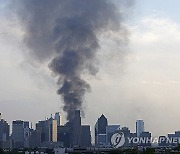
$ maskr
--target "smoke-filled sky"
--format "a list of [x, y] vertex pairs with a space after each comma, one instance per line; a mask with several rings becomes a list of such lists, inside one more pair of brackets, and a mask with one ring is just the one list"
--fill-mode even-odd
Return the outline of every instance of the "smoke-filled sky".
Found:
[[[63, 109], [66, 113], [67, 120], [73, 119], [75, 110], [80, 109], [83, 116], [84, 115], [83, 104], [85, 95], [90, 89], [90, 84], [84, 79], [84, 75], [89, 76], [95, 76], [98, 71], [97, 56], [97, 51], [101, 46], [99, 42], [101, 41], [100, 36], [105, 34], [115, 34], [115, 32], [121, 34], [122, 41], [119, 41], [119, 45], [123, 44], [128, 37], [127, 29], [125, 25], [123, 25], [123, 18], [126, 18], [126, 9], [132, 6], [132, 2], [128, 1], [128, 3], [121, 4], [120, 10], [117, 5], [107, 0], [54, 0], [38, 0], [40, 1], [34, 0], [29, 1], [19, 0], [18, 2], [14, 1], [10, 4], [16, 8], [14, 12], [24, 32], [22, 45], [23, 43], [27, 51], [23, 58], [36, 62], [41, 66], [46, 62], [49, 62], [48, 66], [54, 76], [58, 78], [57, 80], [58, 87], [57, 94], [59, 94], [62, 99], [63, 105]], [[126, 51], [119, 50], [120, 54], [122, 53], [126, 55]], [[122, 7], [125, 8], [123, 12]]]
[[[128, 28], [129, 45], [126, 47], [126, 43], [118, 44], [122, 40], [122, 36], [121, 32], [103, 34], [99, 38], [100, 47], [97, 52], [99, 71], [95, 76], [90, 76], [85, 73], [83, 77], [91, 86], [91, 93], [86, 93], [83, 105], [85, 113], [84, 124], [91, 124], [92, 129], [97, 119], [102, 113], [107, 116], [110, 124], [119, 124], [122, 126], [128, 126], [133, 132], [135, 129], [135, 123], [136, 119], [143, 119], [145, 123], [145, 129], [152, 132], [154, 136], [157, 135], [163, 135], [176, 130], [180, 130], [179, 118], [180, 98], [180, 75], [179, 71], [180, 63], [180, 48], [179, 43], [180, 39], [179, 0], [136, 0], [135, 4], [127, 9], [126, 19], [122, 23]], [[27, 48], [22, 42], [24, 38], [24, 27], [16, 20], [20, 20], [12, 12], [7, 5], [8, 0], [0, 0], [0, 86], [0, 106], [3, 117], [10, 123], [16, 119], [28, 120], [34, 123], [45, 118], [58, 111], [62, 112], [64, 122], [65, 124], [65, 113], [62, 108], [63, 104], [56, 92], [59, 87], [56, 84], [57, 78], [52, 77], [52, 72], [48, 67], [48, 61], [40, 65], [31, 58], [25, 58], [27, 52]], [[117, 7], [122, 9], [121, 5], [115, 0]], [[125, 54], [118, 51], [126, 51]]]

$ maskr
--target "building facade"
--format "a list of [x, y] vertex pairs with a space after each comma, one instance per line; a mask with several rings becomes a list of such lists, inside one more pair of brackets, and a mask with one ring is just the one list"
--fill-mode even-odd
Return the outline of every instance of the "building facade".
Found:
[[106, 142], [107, 146], [111, 146], [111, 138], [114, 133], [119, 130], [120, 130], [120, 125], [108, 125], [106, 128]]
[[46, 143], [51, 142], [57, 142], [57, 123], [56, 119], [55, 121], [52, 117], [44, 121], [39, 121], [36, 125], [36, 129], [39, 133], [40, 131], [41, 137], [41, 143], [45, 143], [46, 141]]
[[81, 146], [84, 147], [90, 147], [91, 145], [91, 135], [90, 126], [88, 125], [82, 125], [81, 127], [82, 131], [81, 138]]
[[136, 123], [136, 131], [137, 137], [140, 137], [140, 135], [143, 131], [144, 133], [144, 121], [142, 120], [137, 120]]
[[91, 146], [91, 135], [90, 126], [88, 125], [81, 125], [81, 121], [80, 110], [76, 110], [75, 109], [73, 118], [69, 121], [63, 126], [58, 126], [58, 141], [63, 143], [64, 147], [87, 147]]
[[14, 145], [15, 148], [20, 148], [29, 147], [29, 122], [25, 121], [18, 120], [14, 121], [12, 123], [12, 138]]
[[55, 119], [57, 122], [57, 126], [60, 126], [62, 122], [61, 121], [61, 117], [60, 112], [59, 112], [55, 113], [54, 121]]
[[3, 119], [2, 120], [2, 116], [0, 112], [0, 148], [6, 149], [4, 148], [10, 148], [10, 143], [9, 139], [10, 127], [8, 123]]
[[108, 124], [108, 121], [106, 117], [102, 114], [100, 118], [99, 117], [95, 125], [95, 145], [98, 146], [99, 146], [99, 141], [98, 143], [99, 138], [98, 140], [99, 135], [97, 134], [105, 134], [106, 136], [106, 128]]

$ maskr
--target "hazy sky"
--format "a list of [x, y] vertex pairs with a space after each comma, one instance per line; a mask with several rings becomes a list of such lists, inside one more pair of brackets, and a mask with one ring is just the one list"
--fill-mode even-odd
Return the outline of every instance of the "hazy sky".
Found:
[[[101, 40], [102, 47], [98, 54], [100, 70], [95, 78], [85, 77], [91, 85], [91, 93], [86, 94], [84, 106], [86, 115], [82, 122], [88, 124], [94, 125], [98, 117], [103, 113], [107, 117], [110, 124], [119, 124], [122, 126], [128, 126], [132, 132], [135, 131], [135, 121], [138, 119], [143, 119], [145, 123], [145, 130], [152, 132], [153, 136], [166, 134], [180, 129], [180, 118], [179, 114], [180, 102], [180, 74], [179, 70], [180, 64], [180, 21], [179, 16], [180, 12], [179, 8], [180, 4], [180, 0], [137, 0], [135, 5], [126, 22], [129, 29], [130, 35], [128, 50], [128, 55], [123, 55], [124, 57], [122, 61], [122, 55], [118, 52], [119, 48], [118, 40], [121, 37], [117, 34], [111, 37], [118, 42], [111, 41], [111, 38]], [[65, 117], [62, 107], [62, 103], [59, 96], [56, 93], [57, 88], [56, 79], [52, 77], [50, 72], [47, 67], [48, 63], [42, 67], [25, 59], [23, 54], [26, 49], [22, 43], [23, 31], [18, 23], [16, 18], [6, 6], [7, 0], [0, 0], [0, 92], [0, 111], [5, 119], [10, 123], [14, 120], [19, 119], [32, 121], [35, 124], [38, 120], [42, 120], [56, 112], [62, 112], [62, 116]]]

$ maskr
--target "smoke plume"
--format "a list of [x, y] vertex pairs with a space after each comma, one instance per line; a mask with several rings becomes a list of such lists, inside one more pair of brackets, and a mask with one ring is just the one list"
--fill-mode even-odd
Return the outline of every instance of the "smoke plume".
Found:
[[62, 97], [64, 104], [63, 109], [67, 114], [67, 119], [69, 120], [73, 118], [74, 110], [79, 109], [82, 111], [82, 105], [84, 96], [87, 91], [90, 90], [90, 85], [82, 78], [83, 74], [95, 75], [98, 71], [98, 67], [96, 65], [96, 55], [97, 51], [100, 47], [98, 37], [101, 34], [108, 31], [124, 31], [124, 26], [121, 26], [121, 21], [123, 16], [114, 3], [110, 0], [21, 0], [14, 2], [18, 9], [18, 16], [25, 30], [24, 41], [29, 50], [28, 49], [30, 57], [41, 63], [48, 60], [50, 62], [49, 67], [58, 78], [58, 82], [59, 88], [56, 92]]

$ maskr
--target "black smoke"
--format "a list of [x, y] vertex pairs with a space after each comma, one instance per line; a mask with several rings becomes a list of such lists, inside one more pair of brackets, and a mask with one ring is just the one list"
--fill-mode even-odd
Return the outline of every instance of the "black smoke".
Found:
[[85, 74], [94, 75], [98, 72], [98, 68], [96, 64], [96, 52], [100, 47], [98, 37], [101, 34], [107, 31], [124, 31], [124, 26], [121, 26], [121, 22], [123, 15], [116, 5], [110, 0], [17, 0], [19, 1], [13, 2], [16, 7], [18, 14], [18, 16], [25, 31], [24, 38], [24, 42], [29, 49], [29, 56], [40, 63], [50, 60], [49, 67], [58, 78], [59, 89], [56, 91], [60, 96], [61, 94], [64, 104], [63, 110], [67, 113], [67, 119], [69, 120], [73, 118], [74, 110], [79, 109], [83, 110], [82, 107], [83, 99], [86, 92], [90, 90], [90, 85], [81, 77]]

